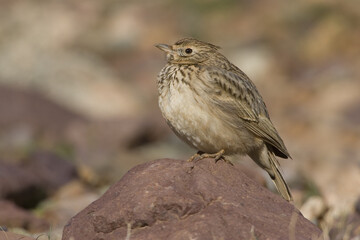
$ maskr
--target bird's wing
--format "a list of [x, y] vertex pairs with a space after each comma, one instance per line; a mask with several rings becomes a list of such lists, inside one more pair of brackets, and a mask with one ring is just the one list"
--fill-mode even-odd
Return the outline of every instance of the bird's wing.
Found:
[[264, 102], [253, 83], [241, 70], [237, 69], [234, 72], [214, 67], [208, 67], [204, 74], [207, 81], [205, 82], [215, 85], [211, 89], [219, 89], [211, 94], [210, 100], [214, 105], [213, 111], [220, 111], [220, 114], [227, 123], [235, 127], [240, 127], [244, 126], [256, 136], [264, 140], [269, 145], [271, 145], [275, 154], [281, 157], [286, 158], [290, 156], [282, 140], [276, 130], [271, 121]]

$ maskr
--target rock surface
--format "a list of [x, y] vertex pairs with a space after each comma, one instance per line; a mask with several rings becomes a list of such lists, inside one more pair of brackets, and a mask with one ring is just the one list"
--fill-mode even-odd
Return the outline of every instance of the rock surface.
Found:
[[28, 211], [20, 208], [11, 202], [3, 200], [0, 200], [0, 226], [4, 226], [8, 228], [22, 228], [28, 231], [33, 232], [38, 232], [47, 231], [51, 225], [44, 220], [37, 217]]
[[320, 236], [321, 232], [317, 227], [303, 217], [299, 211], [291, 204], [249, 179], [237, 166], [233, 166], [222, 161], [215, 163], [213, 159], [206, 159], [196, 162], [190, 162], [168, 159], [162, 159], [140, 165], [132, 169], [118, 182], [111, 187], [101, 198], [94, 202], [70, 220], [64, 229], [63, 240], [102, 239], [195, 239], [199, 240], [204, 239], [311, 239]]

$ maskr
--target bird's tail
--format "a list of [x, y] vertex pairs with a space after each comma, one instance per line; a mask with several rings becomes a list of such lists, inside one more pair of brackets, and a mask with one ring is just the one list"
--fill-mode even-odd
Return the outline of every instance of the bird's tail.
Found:
[[279, 165], [277, 160], [272, 152], [268, 152], [270, 164], [272, 169], [273, 175], [271, 174], [269, 174], [275, 185], [278, 191], [282, 196], [285, 200], [289, 201], [293, 201], [292, 196], [288, 186], [283, 177], [279, 169]]

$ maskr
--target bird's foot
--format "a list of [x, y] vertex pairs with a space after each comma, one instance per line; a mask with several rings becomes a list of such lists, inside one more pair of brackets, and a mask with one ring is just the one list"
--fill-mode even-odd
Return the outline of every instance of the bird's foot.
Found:
[[225, 150], [221, 149], [223, 150], [221, 150], [218, 152], [213, 154], [205, 153], [201, 154], [200, 159], [209, 158], [214, 158], [215, 162], [216, 162], [221, 159], [224, 159], [223, 155], [225, 152]]
[[200, 151], [195, 154], [186, 161], [191, 162], [195, 160], [197, 160], [195, 161], [201, 160], [205, 158], [214, 158], [215, 162], [219, 161], [220, 159], [223, 160], [228, 163], [232, 165], [233, 165], [232, 162], [227, 159], [223, 156], [225, 152], [223, 149], [218, 152], [213, 154], [205, 153], [204, 153]]
[[191, 162], [195, 160], [202, 159], [201, 157], [204, 153], [200, 151], [198, 151], [198, 152], [190, 157], [187, 161], [187, 162]]

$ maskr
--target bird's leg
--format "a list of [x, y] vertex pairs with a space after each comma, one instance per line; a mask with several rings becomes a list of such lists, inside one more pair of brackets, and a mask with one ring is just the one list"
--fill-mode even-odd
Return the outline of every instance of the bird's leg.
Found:
[[190, 162], [195, 161], [193, 160], [197, 159], [203, 155], [201, 154], [205, 154], [203, 153], [205, 152], [199, 151], [198, 152], [190, 157], [187, 161]]

